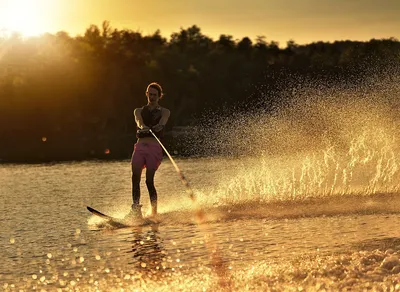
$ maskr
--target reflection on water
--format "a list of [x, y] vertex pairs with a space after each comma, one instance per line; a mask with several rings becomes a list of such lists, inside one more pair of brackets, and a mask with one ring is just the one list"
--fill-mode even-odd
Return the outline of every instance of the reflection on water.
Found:
[[132, 239], [130, 240], [131, 248], [128, 252], [131, 254], [133, 261], [128, 263], [135, 266], [145, 274], [148, 272], [152, 274], [152, 276], [158, 272], [162, 272], [166, 267], [165, 261], [167, 260], [166, 251], [163, 247], [162, 239], [158, 233], [158, 224], [152, 225], [150, 230], [144, 232], [141, 230], [133, 231], [131, 235]]

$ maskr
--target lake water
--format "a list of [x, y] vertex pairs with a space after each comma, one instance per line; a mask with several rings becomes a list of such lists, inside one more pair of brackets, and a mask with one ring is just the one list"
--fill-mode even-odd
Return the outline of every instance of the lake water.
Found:
[[[27, 165], [4, 164], [0, 166], [0, 245], [0, 287], [5, 291], [216, 291], [298, 291], [351, 290], [374, 289], [381, 291], [400, 291], [400, 211], [399, 174], [397, 170], [390, 172], [390, 181], [382, 169], [379, 173], [353, 168], [353, 180], [338, 180], [334, 174], [338, 167], [326, 169], [326, 174], [311, 172], [309, 160], [294, 158], [281, 160], [266, 157], [262, 158], [207, 158], [177, 159], [177, 163], [188, 179], [205, 213], [205, 225], [197, 225], [192, 203], [168, 159], [164, 160], [156, 176], [159, 198], [160, 224], [141, 227], [114, 228], [88, 212], [85, 206], [91, 206], [107, 214], [122, 218], [129, 210], [131, 202], [129, 161], [102, 162], [98, 161]], [[146, 188], [142, 180], [142, 200], [144, 212], [149, 211], [149, 200]], [[314, 169], [321, 169], [321, 165], [313, 161]], [[357, 171], [362, 173], [357, 180]]]

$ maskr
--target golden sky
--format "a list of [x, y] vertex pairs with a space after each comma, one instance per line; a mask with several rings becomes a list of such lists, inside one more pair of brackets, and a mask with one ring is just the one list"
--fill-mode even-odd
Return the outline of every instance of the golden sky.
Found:
[[228, 34], [237, 39], [247, 36], [254, 40], [257, 36], [264, 35], [268, 41], [274, 40], [284, 44], [291, 38], [298, 43], [308, 43], [314, 41], [330, 41], [347, 39], [354, 40], [367, 40], [374, 38], [400, 37], [400, 0], [145, 0], [0, 0], [0, 33], [9, 30], [17, 30], [26, 35], [33, 35], [45, 32], [54, 33], [61, 30], [68, 32], [72, 35], [83, 34], [86, 28], [91, 24], [101, 25], [104, 20], [109, 20], [113, 28], [138, 30], [147, 35], [159, 29], [162, 35], [169, 37], [171, 33], [195, 24], [201, 28], [203, 33], [215, 39], [221, 34]]

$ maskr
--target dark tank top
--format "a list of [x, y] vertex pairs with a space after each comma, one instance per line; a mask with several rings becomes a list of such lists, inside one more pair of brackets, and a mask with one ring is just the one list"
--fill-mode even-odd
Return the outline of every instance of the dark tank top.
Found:
[[[150, 110], [149, 106], [143, 106], [142, 109], [141, 114], [143, 122], [147, 127], [151, 128], [159, 123], [160, 120], [162, 116], [162, 108], [159, 106], [151, 110]], [[153, 136], [150, 132], [148, 133], [139, 132], [139, 130], [138, 130], [136, 135], [138, 139], [139, 138], [149, 137], [153, 137]], [[153, 131], [155, 135], [159, 138], [163, 138], [164, 129], [160, 130], [162, 131], [156, 132]]]

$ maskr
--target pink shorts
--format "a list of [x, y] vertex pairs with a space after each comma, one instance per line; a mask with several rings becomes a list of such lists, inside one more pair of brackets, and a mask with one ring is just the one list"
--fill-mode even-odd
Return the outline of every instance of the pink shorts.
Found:
[[163, 157], [162, 150], [161, 146], [156, 142], [155, 143], [149, 142], [151, 143], [137, 143], [134, 145], [134, 149], [131, 160], [132, 165], [139, 165], [143, 168], [145, 168], [157, 170], [161, 163]]

